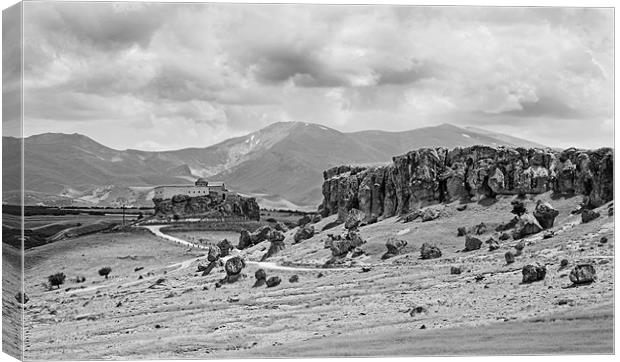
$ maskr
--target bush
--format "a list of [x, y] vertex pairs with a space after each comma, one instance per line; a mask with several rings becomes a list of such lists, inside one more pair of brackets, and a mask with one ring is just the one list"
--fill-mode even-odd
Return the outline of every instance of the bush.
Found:
[[107, 279], [112, 269], [109, 267], [102, 267], [98, 272], [100, 276], [104, 276]]
[[53, 286], [57, 286], [60, 289], [60, 285], [64, 284], [66, 277], [64, 273], [60, 272], [49, 276], [48, 279], [50, 286], [50, 290]]
[[510, 212], [520, 217], [527, 212], [527, 210], [524, 203], [523, 202], [518, 200], [515, 200], [511, 202], [511, 204], [513, 207], [512, 211]]

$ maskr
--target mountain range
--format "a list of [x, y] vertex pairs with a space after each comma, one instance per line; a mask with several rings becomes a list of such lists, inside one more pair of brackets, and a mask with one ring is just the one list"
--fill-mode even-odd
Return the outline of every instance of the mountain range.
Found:
[[[529, 147], [546, 147], [533, 142], [477, 128], [463, 128], [448, 124], [401, 132], [369, 131], [346, 133], [317, 124], [294, 122], [279, 122], [242, 137], [232, 138], [208, 147], [163, 151], [116, 150], [98, 143], [84, 135], [74, 134], [49, 133], [31, 136], [24, 139], [24, 183], [26, 204], [102, 206], [117, 206], [122, 205], [151, 206], [152, 188], [157, 185], [178, 184], [191, 184], [198, 176], [213, 180], [224, 181], [229, 189], [245, 195], [255, 196], [262, 207], [273, 208], [315, 209], [321, 201], [322, 170], [342, 164], [379, 164], [389, 162], [393, 156], [421, 147], [464, 147], [478, 144]], [[3, 203], [15, 203], [19, 201], [19, 178], [10, 176], [18, 174], [20, 167], [19, 153], [20, 139], [12, 137], [3, 137]]]

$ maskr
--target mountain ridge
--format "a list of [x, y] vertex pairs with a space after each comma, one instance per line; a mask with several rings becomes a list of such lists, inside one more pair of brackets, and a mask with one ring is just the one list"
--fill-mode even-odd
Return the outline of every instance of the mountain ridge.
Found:
[[[225, 181], [230, 189], [248, 195], [255, 195], [267, 205], [313, 209], [321, 202], [322, 171], [343, 164], [379, 164], [388, 162], [395, 156], [417, 148], [442, 146], [449, 147], [464, 147], [479, 144], [547, 148], [526, 140], [484, 130], [473, 130], [445, 124], [399, 132], [374, 130], [343, 132], [316, 123], [296, 122], [277, 122], [244, 136], [234, 137], [204, 148], [194, 147], [166, 151], [118, 150], [106, 146], [84, 135], [79, 134], [47, 133], [24, 138], [25, 158], [25, 187], [28, 203], [59, 204], [75, 204], [116, 206], [122, 204], [150, 206], [149, 189], [160, 184], [190, 184], [197, 176]], [[19, 138], [4, 136], [3, 141], [3, 162], [5, 170], [15, 171], [15, 161], [4, 156], [15, 154]], [[7, 202], [14, 198], [15, 191], [19, 189], [14, 180], [7, 178], [3, 182], [3, 199]]]

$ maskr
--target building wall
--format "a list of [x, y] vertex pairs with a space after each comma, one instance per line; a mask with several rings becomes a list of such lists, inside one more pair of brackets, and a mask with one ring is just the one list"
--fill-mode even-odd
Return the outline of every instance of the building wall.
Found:
[[154, 199], [169, 199], [176, 195], [180, 194], [185, 195], [192, 197], [202, 196], [206, 196], [210, 194], [216, 193], [219, 195], [227, 193], [221, 190], [223, 189], [219, 187], [213, 188], [209, 187], [189, 186], [159, 186], [154, 189]]

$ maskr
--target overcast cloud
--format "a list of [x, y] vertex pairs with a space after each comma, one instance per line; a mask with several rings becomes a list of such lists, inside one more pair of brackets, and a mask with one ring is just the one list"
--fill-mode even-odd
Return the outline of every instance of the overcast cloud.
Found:
[[470, 125], [519, 136], [553, 146], [599, 147], [613, 145], [613, 9], [508, 8], [269, 5], [102, 3], [28, 3], [24, 3], [25, 135], [47, 132], [83, 133], [113, 148], [166, 149], [208, 145], [261, 128], [276, 121], [316, 122], [347, 132], [366, 129], [403, 130], [449, 122], [456, 125]]

